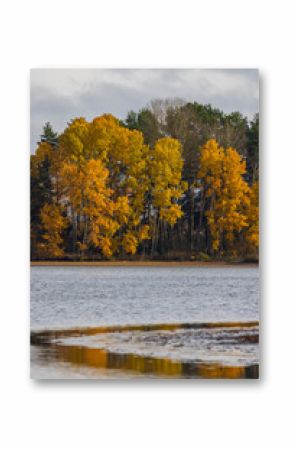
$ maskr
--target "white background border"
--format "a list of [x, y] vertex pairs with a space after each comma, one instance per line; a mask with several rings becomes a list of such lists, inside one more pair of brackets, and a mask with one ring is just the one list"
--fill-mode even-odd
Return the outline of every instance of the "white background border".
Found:
[[[199, 445], [206, 448], [289, 447], [289, 328], [288, 323], [290, 298], [289, 291], [289, 135], [289, 15], [286, 1], [266, 2], [218, 0], [186, 1], [159, 0], [139, 2], [131, 0], [115, 1], [15, 1], [9, 0], [1, 10], [1, 185], [1, 309], [0, 313], [2, 342], [1, 361], [1, 448], [28, 447], [32, 449], [76, 448], [93, 446], [100, 448], [172, 448]], [[262, 365], [260, 381], [96, 382], [37, 382], [29, 380], [29, 226], [29, 177], [29, 70], [34, 67], [133, 67], [260, 68], [262, 135], [261, 141], [262, 193], [261, 203], [262, 257]]]

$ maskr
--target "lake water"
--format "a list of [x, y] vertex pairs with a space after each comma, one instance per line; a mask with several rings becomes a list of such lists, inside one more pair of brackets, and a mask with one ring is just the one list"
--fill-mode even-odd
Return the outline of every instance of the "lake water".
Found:
[[258, 361], [259, 273], [257, 267], [182, 267], [31, 267], [31, 329], [34, 337], [31, 355], [31, 375], [35, 378], [118, 378], [139, 376], [154, 377], [257, 377], [255, 369], [251, 375], [252, 367], [257, 367]]

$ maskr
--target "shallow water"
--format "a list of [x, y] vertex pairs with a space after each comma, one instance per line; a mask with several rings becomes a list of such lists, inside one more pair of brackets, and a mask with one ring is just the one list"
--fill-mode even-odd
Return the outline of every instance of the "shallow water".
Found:
[[[237, 267], [230, 268], [190, 267], [33, 267], [31, 271], [31, 328], [33, 332], [33, 349], [31, 359], [31, 374], [33, 378], [102, 378], [115, 377], [119, 378], [140, 376], [151, 377], [199, 377], [206, 378], [219, 377], [234, 378], [258, 376], [258, 353], [259, 277], [257, 268]], [[247, 326], [248, 321], [254, 322]]]

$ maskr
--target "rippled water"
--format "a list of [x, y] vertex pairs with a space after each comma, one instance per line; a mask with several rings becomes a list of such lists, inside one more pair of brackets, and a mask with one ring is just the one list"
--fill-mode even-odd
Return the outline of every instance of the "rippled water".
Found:
[[[32, 377], [41, 378], [85, 378], [146, 376], [179, 377], [257, 377], [258, 357], [258, 328], [256, 323], [259, 318], [259, 278], [258, 269], [254, 267], [234, 267], [228, 268], [196, 267], [33, 267], [31, 271], [31, 325], [35, 345], [31, 353]], [[168, 326], [164, 323], [177, 323]]]
[[122, 324], [206, 321], [245, 321], [258, 319], [259, 311], [259, 277], [257, 268], [238, 268], [153, 267], [31, 267], [31, 328], [35, 329]]

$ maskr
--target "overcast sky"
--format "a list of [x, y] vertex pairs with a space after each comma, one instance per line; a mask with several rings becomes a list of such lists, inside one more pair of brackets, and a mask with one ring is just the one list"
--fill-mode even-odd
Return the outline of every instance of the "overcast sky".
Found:
[[49, 121], [58, 133], [62, 132], [68, 121], [73, 118], [82, 116], [89, 120], [104, 113], [111, 113], [121, 119], [125, 118], [129, 110], [138, 110], [147, 105], [153, 98], [181, 98], [187, 101], [204, 103], [210, 103], [226, 112], [239, 111], [251, 118], [259, 109], [258, 70], [250, 69], [237, 70], [165, 69], [52, 69], [33, 69], [31, 73], [31, 151], [35, 151], [44, 123]]

